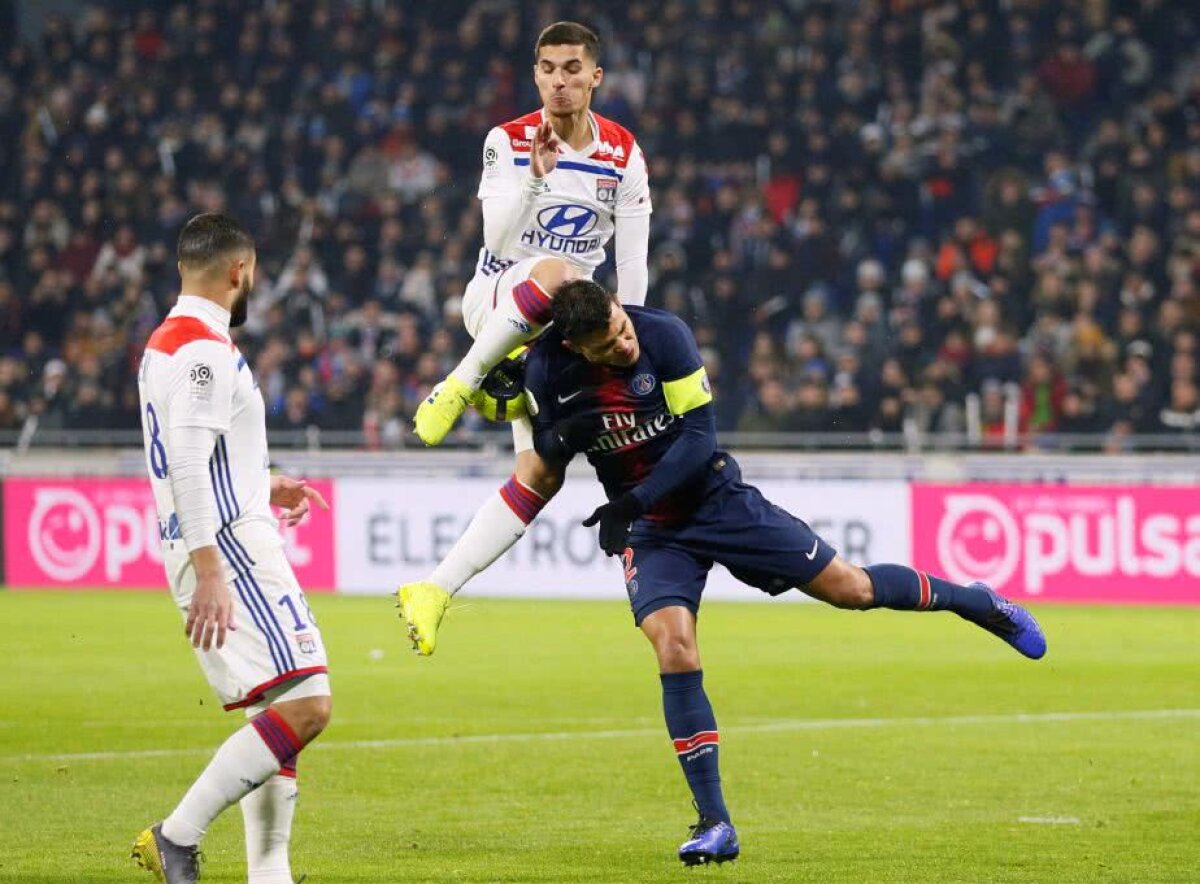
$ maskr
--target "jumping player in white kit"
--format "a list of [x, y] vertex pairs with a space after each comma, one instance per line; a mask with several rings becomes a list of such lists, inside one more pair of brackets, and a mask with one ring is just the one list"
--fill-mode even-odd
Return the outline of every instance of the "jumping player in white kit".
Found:
[[330, 717], [331, 693], [322, 638], [284, 553], [270, 505], [284, 507], [283, 520], [294, 525], [308, 512], [310, 500], [328, 509], [322, 496], [303, 482], [269, 474], [264, 404], [247, 362], [231, 339], [230, 330], [244, 323], [256, 264], [254, 241], [233, 219], [216, 213], [192, 217], [179, 236], [178, 257], [182, 286], [176, 306], [148, 340], [138, 374], [146, 462], [155, 498], [167, 581], [205, 676], [227, 710], [243, 708], [250, 722], [227, 739], [172, 813], [136, 838], [133, 859], [166, 884], [194, 883], [199, 873], [199, 844], [215, 817], [240, 801], [244, 819], [250, 884], [292, 884], [288, 848], [296, 795], [297, 754], [325, 728]]
[[[581, 24], [560, 21], [544, 29], [536, 42], [534, 76], [544, 108], [492, 129], [485, 140], [478, 196], [483, 208], [484, 246], [463, 300], [464, 323], [475, 342], [463, 360], [431, 393], [415, 414], [415, 433], [428, 445], [440, 444], [465, 410], [491, 370], [513, 351], [539, 333], [549, 320], [552, 293], [567, 279], [590, 276], [605, 259], [605, 245], [614, 238], [619, 300], [627, 304], [643, 305], [648, 282], [647, 258], [651, 204], [645, 160], [630, 131], [590, 110], [592, 95], [603, 79], [597, 35]], [[517, 465], [510, 480], [481, 507], [456, 544], [425, 581], [403, 585], [398, 591], [401, 613], [418, 654], [433, 654], [438, 626], [453, 594], [512, 546], [562, 485], [563, 468], [543, 461], [533, 449], [531, 425], [524, 416], [512, 422]]]

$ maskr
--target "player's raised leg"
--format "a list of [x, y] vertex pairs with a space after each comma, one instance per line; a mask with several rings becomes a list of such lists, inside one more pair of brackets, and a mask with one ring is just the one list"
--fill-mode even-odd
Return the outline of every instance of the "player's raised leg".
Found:
[[696, 639], [695, 613], [684, 605], [668, 605], [646, 615], [639, 625], [653, 646], [658, 660], [666, 725], [699, 814], [699, 821], [691, 827], [690, 836], [679, 849], [679, 857], [687, 866], [734, 860], [740, 852], [737, 836], [724, 800], [719, 773], [719, 733], [714, 713], [703, 686], [703, 677]]
[[465, 411], [489, 371], [517, 347], [536, 336], [550, 320], [551, 293], [565, 281], [578, 275], [567, 262], [556, 258], [544, 258], [533, 263], [527, 275], [514, 281], [508, 273], [501, 275], [493, 295], [494, 306], [475, 335], [474, 343], [457, 367], [435, 387], [418, 408], [414, 418], [416, 435], [427, 445], [439, 445]]
[[893, 564], [874, 564], [861, 569], [836, 556], [823, 571], [805, 587], [805, 591], [817, 598], [839, 607], [860, 609], [887, 608], [895, 610], [928, 611], [948, 610], [996, 635], [1026, 657], [1038, 659], [1044, 656], [1047, 647], [1044, 632], [1028, 610], [1006, 599], [982, 583], [960, 585], [905, 565]]
[[528, 526], [563, 484], [563, 468], [547, 463], [534, 452], [527, 421], [514, 423], [514, 436], [517, 449], [516, 468], [512, 477], [480, 507], [462, 535], [426, 580], [401, 586], [398, 592], [400, 610], [416, 653], [427, 656], [435, 651], [438, 628], [452, 596], [470, 579], [488, 567], [523, 536]]

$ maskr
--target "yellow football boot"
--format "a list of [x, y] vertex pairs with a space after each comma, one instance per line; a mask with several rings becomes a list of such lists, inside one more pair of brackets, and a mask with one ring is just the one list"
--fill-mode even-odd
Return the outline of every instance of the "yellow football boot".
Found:
[[139, 867], [154, 874], [157, 881], [166, 884], [195, 884], [199, 877], [202, 856], [197, 848], [178, 845], [163, 837], [160, 823], [143, 831], [134, 842], [131, 857]]
[[436, 446], [442, 442], [470, 404], [475, 391], [454, 376], [449, 375], [435, 387], [419, 406], [414, 417], [415, 433], [427, 446]]
[[397, 592], [398, 605], [402, 619], [406, 622], [408, 634], [414, 649], [419, 655], [428, 656], [432, 655], [436, 647], [438, 628], [450, 603], [451, 595], [440, 586], [429, 582], [419, 582], [402, 585]]

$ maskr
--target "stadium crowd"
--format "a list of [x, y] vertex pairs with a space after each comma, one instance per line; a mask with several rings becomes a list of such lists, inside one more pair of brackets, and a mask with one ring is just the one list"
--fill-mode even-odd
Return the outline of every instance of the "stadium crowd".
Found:
[[633, 130], [649, 158], [653, 191], [650, 304], [675, 311], [694, 326], [713, 379], [722, 430], [849, 433], [962, 430], [967, 395], [978, 393], [983, 437], [1002, 433], [1006, 400], [1016, 401], [1022, 430], [1038, 441], [1059, 433], [1100, 433], [1117, 450], [1135, 433], [1194, 434], [1200, 422], [1200, 5], [1160, 0], [875, 0], [760, 4], [745, 0], [396, 4], [287, 0], [93, 3], [79, 21], [50, 16], [38, 40], [17, 40], [11, 2], [0, 1], [0, 429], [17, 429], [33, 414], [42, 428], [137, 428], [137, 356], [178, 290], [173, 248], [181, 223], [194, 211], [227, 210], [252, 229], [259, 243], [259, 280], [240, 345], [254, 368], [275, 429], [365, 430], [368, 445], [406, 444], [414, 405], [465, 349], [458, 305], [482, 239], [476, 189], [487, 128], [535, 107], [530, 48], [542, 25], [564, 17], [586, 21], [602, 33], [605, 76], [596, 107]]

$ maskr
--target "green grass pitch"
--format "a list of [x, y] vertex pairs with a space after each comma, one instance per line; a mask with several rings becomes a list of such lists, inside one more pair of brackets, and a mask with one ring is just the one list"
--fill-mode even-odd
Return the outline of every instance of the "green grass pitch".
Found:
[[[809, 605], [710, 604], [700, 620], [706, 682], [721, 725], [723, 778], [743, 845], [743, 859], [722, 868], [683, 870], [673, 856], [693, 817], [686, 788], [664, 731], [653, 658], [622, 603], [460, 601], [445, 623], [437, 656], [424, 661], [407, 652], [389, 600], [317, 597], [312, 600], [330, 651], [335, 695], [334, 723], [300, 762], [301, 800], [293, 843], [293, 868], [310, 882], [924, 882], [1184, 882], [1200, 877], [1200, 610], [1042, 608], [1051, 651], [1042, 663], [1029, 662], [952, 615], [852, 614]], [[220, 712], [184, 642], [181, 626], [164, 594], [0, 592], [0, 881], [30, 883], [148, 881], [126, 858], [136, 832], [168, 812], [214, 748], [242, 719]], [[205, 884], [244, 881], [240, 815], [235, 808], [217, 822], [206, 843]]]

